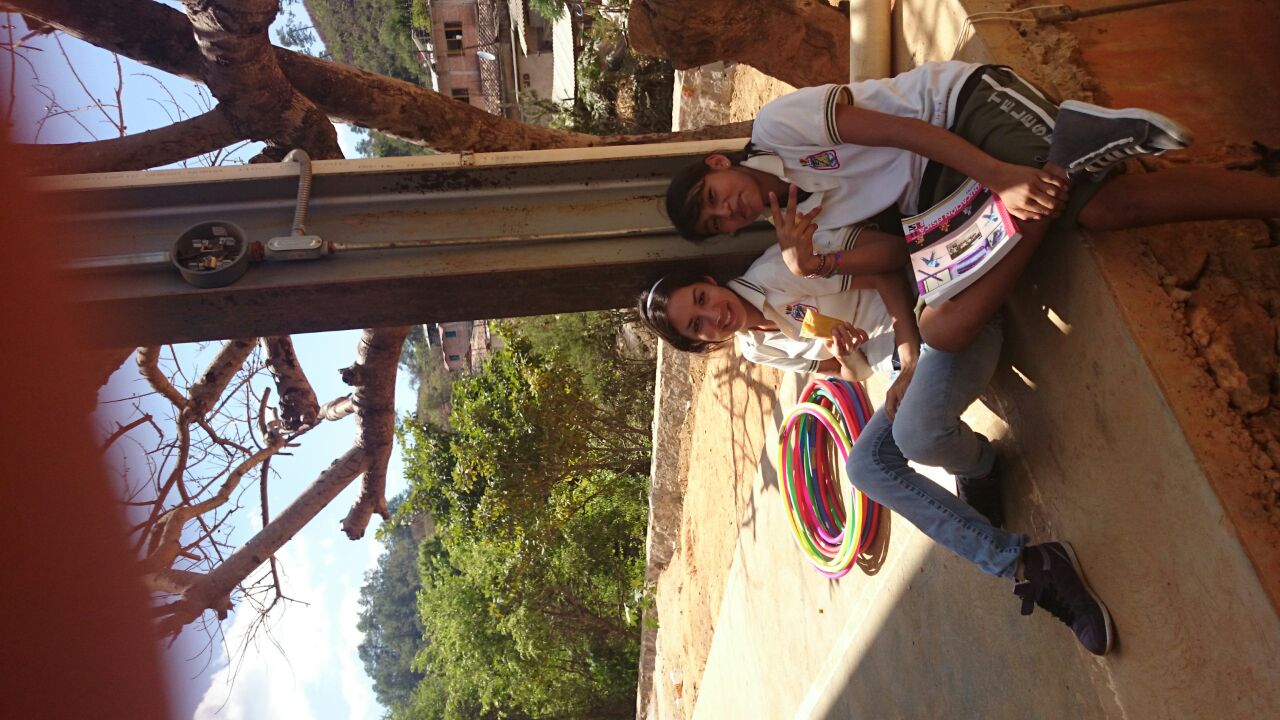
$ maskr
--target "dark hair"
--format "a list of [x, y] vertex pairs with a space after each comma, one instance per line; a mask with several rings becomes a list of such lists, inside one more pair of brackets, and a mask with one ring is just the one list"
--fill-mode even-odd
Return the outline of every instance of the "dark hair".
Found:
[[[699, 231], [697, 225], [702, 208], [700, 193], [703, 181], [710, 170], [705, 157], [688, 164], [677, 171], [670, 181], [666, 194], [666, 212], [676, 230], [686, 239], [696, 243], [713, 236]], [[713, 153], [725, 155], [734, 167], [758, 152], [749, 143], [742, 150]]]
[[664, 275], [648, 289], [641, 293], [638, 300], [638, 314], [643, 324], [656, 335], [664, 340], [675, 349], [693, 353], [707, 353], [718, 347], [723, 343], [690, 339], [681, 334], [668, 317], [666, 307], [670, 297], [675, 291], [700, 282], [706, 282], [706, 273], [694, 268], [683, 268]]

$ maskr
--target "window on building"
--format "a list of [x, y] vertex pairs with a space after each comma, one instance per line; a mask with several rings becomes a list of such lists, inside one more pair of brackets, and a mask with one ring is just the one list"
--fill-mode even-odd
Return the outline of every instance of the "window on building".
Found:
[[469, 88], [451, 88], [451, 94], [454, 99], [465, 103], [469, 103], [470, 96], [469, 95]]
[[460, 355], [456, 354], [450, 354], [447, 359], [451, 362], [455, 362], [461, 360]]
[[463, 31], [461, 22], [445, 22], [445, 29], [446, 48], [449, 55], [461, 55], [463, 52]]
[[447, 338], [452, 338], [457, 336], [457, 330], [446, 330], [444, 336]]

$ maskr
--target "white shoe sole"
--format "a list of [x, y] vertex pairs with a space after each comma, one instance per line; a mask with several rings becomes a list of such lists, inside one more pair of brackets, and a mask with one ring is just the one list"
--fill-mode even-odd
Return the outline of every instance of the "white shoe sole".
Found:
[[1173, 150], [1185, 148], [1192, 143], [1193, 137], [1191, 131], [1170, 118], [1155, 112], [1140, 108], [1111, 109], [1075, 100], [1067, 100], [1060, 104], [1060, 110], [1069, 110], [1092, 116], [1113, 119], [1139, 119], [1147, 122], [1158, 128], [1166, 137], [1151, 139], [1149, 143], [1164, 150]]

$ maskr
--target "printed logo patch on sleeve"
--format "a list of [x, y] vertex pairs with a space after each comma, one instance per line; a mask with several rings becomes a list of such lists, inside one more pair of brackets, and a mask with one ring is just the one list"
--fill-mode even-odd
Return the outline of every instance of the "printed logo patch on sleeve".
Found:
[[816, 170], [834, 170], [840, 168], [840, 162], [838, 156], [834, 150], [830, 149], [804, 157], [800, 160], [800, 164], [804, 167]]
[[808, 310], [813, 310], [816, 314], [817, 308], [811, 305], [800, 303], [796, 303], [785, 306], [785, 311], [787, 315], [798, 322], [803, 322]]

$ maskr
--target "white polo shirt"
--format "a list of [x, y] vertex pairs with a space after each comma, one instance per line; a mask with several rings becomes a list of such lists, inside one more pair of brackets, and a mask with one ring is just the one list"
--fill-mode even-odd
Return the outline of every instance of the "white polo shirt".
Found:
[[848, 288], [850, 276], [836, 276], [829, 278], [802, 278], [793, 274], [782, 259], [780, 246], [774, 245], [754, 262], [744, 275], [729, 282], [728, 287], [763, 312], [766, 318], [777, 325], [778, 331], [747, 330], [737, 333], [737, 347], [748, 361], [798, 372], [816, 372], [818, 363], [833, 357], [820, 339], [802, 338], [799, 333], [806, 310], [810, 306], [825, 315], [850, 322], [867, 333], [869, 339], [860, 347], [875, 372], [889, 372], [892, 368], [892, 355], [895, 347], [892, 319], [876, 290]]
[[[950, 127], [956, 114], [955, 101], [966, 80], [980, 65], [953, 61], [926, 64], [891, 78], [868, 80], [846, 85], [828, 85], [801, 89], [770, 102], [759, 112], [753, 126], [752, 142], [756, 148], [777, 154], [786, 170], [781, 176], [805, 190], [822, 193], [822, 211], [817, 220], [820, 231], [849, 227], [895, 204], [903, 214], [914, 214], [927, 159], [917, 154], [895, 148], [843, 144], [838, 134], [835, 119], [836, 105], [848, 104], [897, 116], [917, 119], [944, 128]], [[815, 247], [835, 249], [841, 242], [815, 235]], [[800, 207], [812, 207], [813, 200]]]

